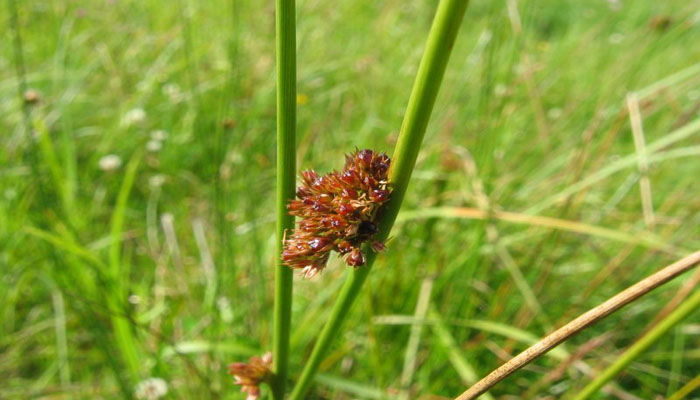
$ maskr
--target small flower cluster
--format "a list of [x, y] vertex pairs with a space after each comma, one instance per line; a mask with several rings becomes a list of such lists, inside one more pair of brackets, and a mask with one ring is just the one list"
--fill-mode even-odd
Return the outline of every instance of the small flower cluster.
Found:
[[140, 382], [136, 387], [134, 395], [137, 399], [150, 400], [157, 400], [165, 396], [168, 392], [168, 386], [166, 381], [161, 378], [153, 377]]
[[385, 154], [366, 149], [356, 151], [346, 157], [346, 162], [342, 171], [334, 171], [320, 176], [313, 170], [303, 171], [302, 176], [302, 185], [298, 187], [296, 192], [298, 199], [290, 201], [288, 207], [290, 214], [301, 217], [293, 234], [284, 240], [285, 249], [282, 254], [283, 263], [295, 269], [301, 269], [303, 275], [308, 278], [313, 277], [324, 268], [332, 250], [341, 254], [348, 265], [358, 267], [365, 264], [365, 256], [360, 248], [363, 243], [370, 242], [374, 251], [382, 251], [385, 247], [384, 243], [374, 240], [374, 236], [378, 231], [376, 221], [380, 208], [388, 201], [391, 192], [388, 182], [388, 171], [392, 160]]
[[271, 369], [272, 363], [272, 354], [269, 352], [261, 357], [254, 356], [250, 358], [248, 363], [234, 363], [229, 366], [229, 374], [234, 376], [235, 381], [234, 383], [241, 386], [241, 392], [248, 392], [246, 400], [257, 400], [260, 396], [260, 384], [263, 382], [270, 383], [273, 376]]

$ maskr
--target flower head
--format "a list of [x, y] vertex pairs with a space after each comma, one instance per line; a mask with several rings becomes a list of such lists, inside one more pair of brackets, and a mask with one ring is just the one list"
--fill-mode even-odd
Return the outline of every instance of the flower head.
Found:
[[123, 125], [128, 126], [137, 125], [143, 122], [146, 118], [146, 112], [141, 108], [134, 108], [125, 113], [122, 120]]
[[283, 263], [295, 269], [301, 269], [304, 276], [310, 278], [324, 269], [332, 250], [342, 255], [347, 265], [358, 267], [364, 265], [366, 259], [360, 245], [369, 241], [375, 251], [384, 250], [384, 244], [373, 239], [374, 235], [378, 233], [376, 222], [381, 207], [388, 201], [391, 192], [388, 182], [388, 172], [390, 165], [390, 158], [385, 154], [366, 149], [356, 151], [346, 156], [345, 166], [342, 171], [333, 171], [325, 175], [318, 175], [313, 169], [301, 173], [302, 183], [296, 190], [297, 198], [288, 204], [290, 214], [300, 217], [295, 230], [292, 235], [284, 239], [285, 248], [282, 254]]
[[165, 380], [155, 377], [153, 378], [149, 378], [141, 382], [136, 386], [135, 395], [137, 399], [152, 400], [157, 400], [166, 395], [168, 391], [168, 386]]
[[261, 357], [254, 356], [250, 358], [248, 363], [234, 363], [229, 366], [229, 374], [233, 375], [235, 380], [234, 383], [241, 386], [241, 391], [248, 393], [246, 400], [257, 400], [260, 396], [260, 384], [263, 382], [269, 382], [273, 375], [271, 370], [272, 362], [272, 354], [269, 352]]
[[34, 104], [38, 103], [41, 99], [41, 95], [40, 94], [37, 90], [33, 89], [27, 89], [29, 90], [25, 91], [23, 96], [24, 98], [24, 102], [27, 104]]
[[112, 171], [117, 170], [123, 164], [120, 156], [114, 154], [110, 154], [104, 156], [99, 159], [98, 164], [99, 168], [104, 171]]

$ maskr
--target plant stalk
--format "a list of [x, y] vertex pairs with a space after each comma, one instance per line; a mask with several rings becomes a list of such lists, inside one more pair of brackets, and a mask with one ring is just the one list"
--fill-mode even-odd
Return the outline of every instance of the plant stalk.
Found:
[[[277, 70], [277, 192], [276, 199], [277, 221], [277, 256], [282, 255], [284, 231], [294, 229], [294, 217], [289, 214], [286, 208], [287, 203], [295, 197], [296, 156], [295, 152], [296, 112], [296, 47], [295, 24], [295, 0], [276, 0], [276, 48]], [[276, 263], [275, 278], [273, 335], [273, 368], [275, 379], [271, 386], [274, 399], [283, 400], [288, 373], [289, 346], [293, 284], [292, 270], [288, 266], [281, 264], [281, 257]]]
[[[430, 30], [424, 54], [418, 70], [393, 156], [389, 177], [392, 188], [391, 200], [386, 204], [378, 221], [379, 231], [378, 240], [384, 241], [388, 238], [406, 192], [432, 111], [456, 37], [468, 4], [468, 0], [442, 0], [439, 5]], [[291, 395], [290, 400], [299, 400], [305, 397], [324, 357], [338, 333], [376, 258], [376, 253], [367, 250], [366, 265], [350, 272], [332, 309], [328, 320], [317, 340], [313, 350]]]
[[530, 347], [502, 365], [461, 394], [455, 400], [468, 400], [475, 399], [502, 380], [565, 341], [569, 338], [660, 286], [700, 264], [700, 251], [696, 251], [633, 285], [592, 309], [583, 314]]
[[573, 400], [586, 400], [599, 391], [602, 387], [616, 376], [642, 353], [655, 343], [673, 327], [690, 314], [700, 308], [700, 289], [696, 292], [644, 336], [636, 342], [607, 368], [574, 397]]
[[700, 374], [698, 374], [693, 378], [676, 392], [670, 396], [669, 396], [667, 400], [681, 400], [685, 398], [695, 390], [700, 388]]
[[138, 152], [127, 164], [123, 182], [120, 188], [111, 218], [110, 225], [109, 268], [109, 280], [110, 284], [107, 291], [107, 303], [111, 312], [111, 321], [113, 326], [115, 341], [120, 352], [132, 383], [138, 382], [142, 376], [144, 359], [139, 342], [135, 336], [131, 320], [123, 315], [125, 302], [128, 295], [128, 280], [129, 272], [126, 263], [122, 262], [121, 253], [123, 251], [122, 238], [124, 223], [129, 196], [133, 187], [141, 157]]

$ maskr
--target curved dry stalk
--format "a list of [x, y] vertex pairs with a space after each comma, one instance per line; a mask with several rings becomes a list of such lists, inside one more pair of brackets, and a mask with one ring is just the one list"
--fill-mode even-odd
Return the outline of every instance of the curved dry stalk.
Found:
[[700, 250], [693, 253], [640, 281], [594, 308], [586, 312], [516, 356], [489, 374], [456, 398], [456, 400], [469, 400], [474, 399], [487, 391], [496, 384], [569, 338], [656, 288], [700, 264]]

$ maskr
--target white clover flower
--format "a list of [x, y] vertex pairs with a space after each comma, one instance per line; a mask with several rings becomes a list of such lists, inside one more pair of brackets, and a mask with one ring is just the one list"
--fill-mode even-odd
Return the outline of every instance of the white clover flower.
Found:
[[624, 39], [624, 35], [621, 33], [618, 32], [611, 34], [608, 38], [609, 43], [613, 44], [617, 44], [621, 43]]
[[12, 200], [17, 197], [17, 193], [16, 189], [12, 188], [11, 188], [4, 190], [4, 195], [7, 200]]
[[165, 182], [165, 176], [161, 174], [156, 174], [158, 175], [153, 175], [149, 180], [149, 185], [152, 189], [156, 189], [163, 185]]
[[561, 108], [556, 107], [549, 110], [548, 109], [547, 115], [550, 119], [555, 120], [561, 117], [562, 113], [563, 113]]
[[619, 11], [622, 7], [622, 3], [621, 0], [607, 0], [608, 4], [611, 10], [615, 11]]
[[162, 90], [163, 94], [169, 98], [172, 103], [178, 103], [180, 102], [185, 98], [180, 88], [177, 84], [173, 83], [168, 83], [163, 86]]
[[500, 84], [496, 84], [494, 88], [494, 93], [495, 95], [500, 97], [504, 96], [508, 93], [508, 89], [506, 85], [499, 83]]
[[131, 126], [139, 124], [143, 122], [146, 118], [146, 112], [141, 108], [135, 108], [128, 111], [124, 116], [122, 120], [123, 125], [127, 126]]
[[159, 151], [162, 147], [162, 145], [161, 141], [155, 140], [149, 140], [146, 145], [146, 149], [151, 152], [155, 152]]
[[150, 135], [152, 140], [159, 141], [165, 141], [168, 137], [168, 133], [164, 130], [155, 130], [150, 133]]
[[122, 164], [122, 159], [118, 155], [112, 154], [102, 156], [98, 162], [99, 168], [104, 171], [112, 171], [116, 170], [120, 168]]
[[140, 399], [151, 400], [157, 400], [162, 397], [166, 395], [168, 391], [168, 387], [166, 381], [160, 378], [155, 377], [153, 378], [149, 378], [145, 380], [140, 382], [136, 387], [135, 394], [136, 398]]
[[221, 296], [217, 301], [217, 307], [219, 310], [221, 318], [224, 322], [229, 323], [233, 321], [233, 312], [230, 301], [227, 297]]

